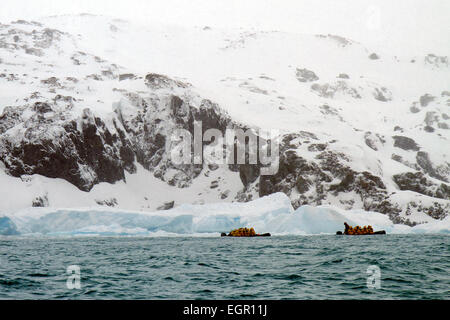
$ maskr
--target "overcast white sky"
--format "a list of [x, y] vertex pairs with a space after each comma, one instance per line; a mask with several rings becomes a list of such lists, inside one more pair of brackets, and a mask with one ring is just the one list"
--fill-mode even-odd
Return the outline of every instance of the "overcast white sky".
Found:
[[192, 25], [200, 26], [205, 25], [221, 27], [252, 27], [264, 30], [277, 30], [304, 33], [331, 33], [345, 36], [365, 43], [392, 47], [409, 48], [412, 52], [421, 51], [448, 55], [450, 50], [450, 0], [444, 0], [119, 0], [16, 0], [10, 1], [0, 0], [0, 21], [6, 23], [16, 19], [31, 19], [49, 15], [87, 13], [100, 14], [143, 22], [160, 21], [171, 24]]

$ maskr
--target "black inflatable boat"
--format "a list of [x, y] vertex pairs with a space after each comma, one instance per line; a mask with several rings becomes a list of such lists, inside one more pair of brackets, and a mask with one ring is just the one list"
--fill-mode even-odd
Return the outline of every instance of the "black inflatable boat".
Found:
[[386, 231], [384, 230], [379, 230], [381, 231], [376, 231], [372, 233], [360, 234], [345, 234], [341, 231], [337, 231], [336, 234], [337, 235], [385, 235], [386, 233]]
[[238, 236], [234, 236], [230, 234], [222, 233], [221, 232], [221, 236], [224, 237], [269, 237], [272, 235], [269, 233], [258, 234], [245, 236], [245, 235]]

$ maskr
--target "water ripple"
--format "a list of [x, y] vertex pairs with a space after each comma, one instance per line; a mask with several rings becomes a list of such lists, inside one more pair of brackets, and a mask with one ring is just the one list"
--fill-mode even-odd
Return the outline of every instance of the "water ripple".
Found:
[[[287, 236], [256, 239], [188, 238], [93, 238], [43, 239], [5, 238], [0, 244], [0, 298], [43, 299], [450, 299], [450, 258], [450, 237], [441, 235], [390, 235], [379, 237], [348, 237], [324, 236]], [[79, 265], [81, 272], [81, 290], [69, 290], [66, 286], [68, 265]], [[367, 269], [372, 264], [381, 269], [380, 289], [367, 288]]]

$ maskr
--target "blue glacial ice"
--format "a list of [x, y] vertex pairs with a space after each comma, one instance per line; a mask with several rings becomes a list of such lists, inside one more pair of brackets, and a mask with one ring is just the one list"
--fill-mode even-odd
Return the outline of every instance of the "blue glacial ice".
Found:
[[0, 235], [18, 235], [19, 233], [16, 226], [9, 217], [0, 217]]
[[48, 208], [30, 208], [10, 213], [6, 212], [0, 213], [0, 235], [13, 235], [82, 236], [98, 235], [103, 236], [172, 236], [176, 235], [217, 236], [221, 232], [227, 232], [234, 228], [245, 227], [254, 227], [257, 232], [262, 233], [268, 232], [281, 235], [298, 234], [303, 235], [326, 234], [333, 234], [338, 230], [342, 230], [344, 221], [352, 225], [372, 225], [375, 230], [385, 230], [389, 233], [445, 233], [450, 234], [450, 218], [436, 222], [410, 227], [403, 225], [394, 225], [387, 216], [379, 213], [357, 210], [347, 211], [328, 206], [315, 207], [306, 205], [294, 210], [291, 205], [289, 198], [283, 193], [277, 193], [245, 203], [220, 203], [200, 205], [183, 205], [167, 211], [148, 212], [130, 211], [108, 208], [84, 208], [80, 209]]

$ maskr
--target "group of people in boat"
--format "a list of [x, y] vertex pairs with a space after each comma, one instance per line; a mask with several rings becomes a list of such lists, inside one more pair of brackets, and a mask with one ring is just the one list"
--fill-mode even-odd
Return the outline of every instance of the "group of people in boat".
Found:
[[[357, 226], [353, 227], [344, 222], [345, 230], [343, 234], [346, 235], [364, 235], [383, 234], [387, 233], [384, 231], [380, 231], [374, 232], [374, 231], [371, 225], [361, 227]], [[232, 230], [227, 236], [226, 232], [221, 234], [221, 236], [246, 237], [263, 236], [270, 236], [270, 233], [262, 234], [256, 234], [254, 228], [248, 228], [240, 228]], [[335, 234], [342, 235], [342, 231], [339, 231]]]
[[231, 236], [240, 237], [247, 237], [256, 236], [256, 232], [255, 232], [254, 228], [241, 228], [233, 230], [232, 230], [229, 235]]
[[344, 234], [347, 235], [357, 235], [374, 234], [373, 228], [370, 225], [361, 227], [359, 226], [353, 227], [344, 222], [345, 228]]

